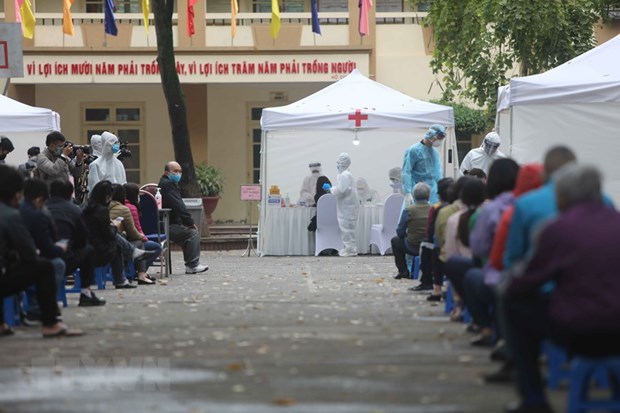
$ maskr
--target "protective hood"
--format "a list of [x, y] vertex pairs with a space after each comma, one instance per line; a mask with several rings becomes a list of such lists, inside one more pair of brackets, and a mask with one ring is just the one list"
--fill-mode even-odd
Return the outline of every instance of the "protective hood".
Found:
[[337, 166], [338, 172], [342, 172], [346, 170], [350, 167], [351, 163], [351, 159], [349, 154], [347, 153], [341, 153], [338, 158], [337, 162]]
[[388, 176], [390, 180], [400, 182], [401, 180], [401, 168], [399, 167], [393, 167], [395, 168], [391, 168], [388, 173]]
[[101, 156], [102, 152], [102, 139], [101, 135], [96, 134], [91, 136], [91, 141], [92, 155], [96, 156], [97, 157]]
[[437, 136], [440, 138], [442, 138], [446, 136], [446, 128], [442, 125], [438, 124], [434, 124], [429, 127], [429, 128], [427, 132], [425, 133], [424, 138], [427, 139], [431, 139]]
[[107, 131], [102, 133], [101, 137], [102, 147], [101, 154], [89, 167], [89, 183], [88, 181], [89, 192], [99, 182], [103, 180], [108, 180], [113, 183], [124, 184], [126, 183], [126, 175], [124, 165], [114, 155], [112, 147], [114, 144], [118, 143], [118, 138], [113, 134]]
[[530, 164], [526, 164], [521, 167], [518, 174], [517, 179], [513, 193], [515, 197], [517, 197], [525, 193], [538, 188], [542, 186], [543, 182], [543, 165], [538, 163], [532, 163]]

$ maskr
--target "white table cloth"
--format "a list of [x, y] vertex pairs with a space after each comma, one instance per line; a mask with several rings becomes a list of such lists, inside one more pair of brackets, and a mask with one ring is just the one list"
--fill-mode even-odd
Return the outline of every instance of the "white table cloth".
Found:
[[[316, 207], [288, 207], [284, 208], [272, 207], [267, 207], [265, 223], [265, 227], [260, 229], [263, 240], [260, 251], [260, 255], [314, 255], [315, 245], [315, 233], [306, 230], [311, 219], [316, 213]], [[373, 224], [382, 223], [383, 215], [383, 205], [365, 205], [360, 208], [356, 236], [358, 253], [370, 253], [369, 243], [370, 237], [370, 229]]]

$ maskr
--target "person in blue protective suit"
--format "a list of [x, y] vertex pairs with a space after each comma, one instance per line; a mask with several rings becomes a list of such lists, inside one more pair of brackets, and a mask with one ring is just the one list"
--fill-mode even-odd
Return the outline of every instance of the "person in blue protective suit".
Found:
[[413, 188], [417, 183], [424, 182], [431, 188], [430, 203], [433, 204], [438, 202], [437, 189], [437, 181], [443, 177], [442, 167], [439, 153], [435, 148], [439, 148], [445, 139], [446, 133], [446, 128], [438, 124], [432, 124], [421, 141], [413, 145], [405, 151], [401, 173], [402, 181], [402, 190], [405, 195], [405, 205], [408, 206], [414, 203], [411, 195]]
[[327, 183], [323, 185], [323, 190], [328, 190], [336, 197], [337, 217], [344, 247], [339, 253], [340, 256], [357, 256], [356, 235], [356, 230], [359, 211], [359, 203], [355, 181], [348, 169], [351, 164], [351, 159], [348, 153], [341, 153], [338, 158], [337, 163], [338, 174], [335, 185], [331, 187]]

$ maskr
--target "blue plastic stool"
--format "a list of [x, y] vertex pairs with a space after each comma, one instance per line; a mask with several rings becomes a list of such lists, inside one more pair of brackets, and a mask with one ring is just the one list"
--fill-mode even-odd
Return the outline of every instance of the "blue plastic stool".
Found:
[[451, 312], [454, 308], [454, 302], [452, 294], [452, 288], [450, 283], [448, 283], [448, 287], [446, 292], [445, 303], [445, 309], [444, 307], [445, 314], [450, 314]]
[[3, 302], [4, 308], [4, 321], [8, 326], [12, 327], [20, 324], [20, 310], [18, 297], [14, 294], [13, 296], [5, 297]]
[[[614, 357], [595, 359], [580, 357], [575, 357], [572, 364], [570, 372], [570, 383], [567, 413], [585, 413], [592, 410], [598, 410], [616, 413], [620, 413], [620, 357]], [[612, 379], [607, 382], [611, 385], [611, 399], [593, 399], [589, 398], [589, 390], [591, 380], [602, 376], [606, 378], [612, 376]]]
[[473, 322], [473, 318], [472, 318], [471, 314], [466, 306], [464, 306], [462, 312], [462, 314], [463, 322], [469, 324]]
[[125, 277], [129, 280], [134, 280], [136, 277], [136, 271], [134, 263], [134, 261], [130, 259], [129, 264], [125, 272]]
[[111, 274], [111, 268], [109, 264], [101, 267], [95, 267], [95, 281], [98, 289], [106, 289], [106, 281], [113, 281]]
[[57, 302], [62, 302], [64, 309], [68, 306], [66, 291], [66, 287], [65, 282], [66, 284], [66, 277], [60, 285], [58, 289], [56, 298]]
[[74, 284], [72, 288], [66, 290], [67, 293], [80, 293], [81, 291], [81, 285], [80, 270], [78, 267], [74, 273]]
[[407, 254], [406, 256], [407, 260], [407, 264], [410, 274], [410, 278], [413, 279], [418, 279], [419, 277], [420, 263], [420, 257], [418, 256], [414, 256]]
[[[567, 353], [563, 348], [556, 345], [548, 341], [544, 341], [543, 348], [547, 361], [547, 387], [552, 390], [558, 389], [563, 381], [570, 381], [572, 373], [570, 360]], [[603, 370], [596, 370], [593, 377], [598, 388], [609, 388], [610, 384], [609, 383], [607, 372]]]

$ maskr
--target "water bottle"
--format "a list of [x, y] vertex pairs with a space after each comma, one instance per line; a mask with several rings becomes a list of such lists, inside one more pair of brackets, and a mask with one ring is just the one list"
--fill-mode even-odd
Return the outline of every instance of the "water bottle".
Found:
[[160, 188], [158, 187], [155, 195], [156, 205], [157, 203], [157, 208], [160, 209], [162, 208], [162, 196], [160, 192]]

